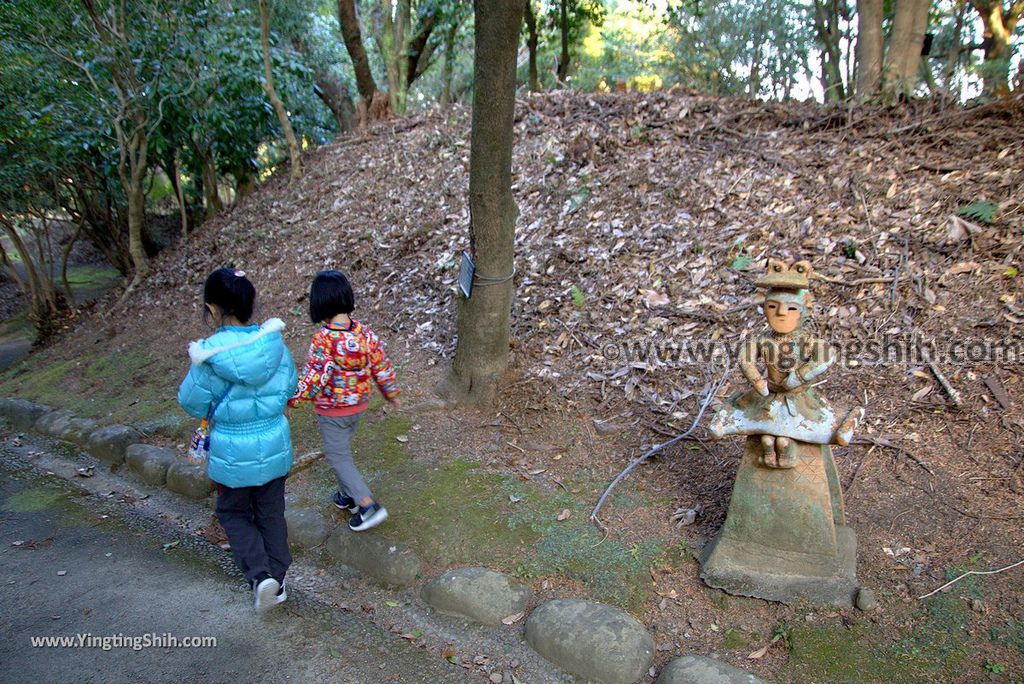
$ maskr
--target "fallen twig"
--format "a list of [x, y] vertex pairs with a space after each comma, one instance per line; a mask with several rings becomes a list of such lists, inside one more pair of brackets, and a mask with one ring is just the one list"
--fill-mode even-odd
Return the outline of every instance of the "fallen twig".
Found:
[[707, 393], [694, 420], [689, 429], [667, 441], [653, 447], [642, 455], [631, 462], [608, 486], [591, 512], [590, 519], [601, 524], [596, 516], [609, 495], [616, 485], [637, 466], [655, 453], [687, 437], [694, 432], [711, 402], [728, 378], [731, 367], [731, 359], [726, 355], [724, 370], [720, 378], [714, 383], [709, 383]]
[[960, 580], [971, 575], [982, 575], [997, 574], [1014, 568], [1024, 564], [1024, 559], [1017, 562], [999, 569], [984, 571], [968, 571], [927, 594], [918, 597], [918, 600], [922, 600], [931, 596], [945, 589]]
[[906, 448], [887, 439], [879, 437], [861, 437], [854, 440], [853, 444], [871, 444], [892, 449], [904, 455], [921, 467], [933, 477], [935, 474], [928, 465], [921, 460]]
[[958, 407], [962, 406], [962, 400], [959, 393], [950, 383], [939, 369], [923, 351], [919, 348], [919, 352], [934, 375], [953, 403]]

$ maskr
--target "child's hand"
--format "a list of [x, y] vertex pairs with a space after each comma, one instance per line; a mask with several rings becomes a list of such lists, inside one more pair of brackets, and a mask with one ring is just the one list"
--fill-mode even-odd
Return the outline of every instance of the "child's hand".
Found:
[[293, 410], [291, 406], [286, 404], [284, 411], [284, 414], [287, 419], [291, 419], [292, 410]]
[[394, 410], [401, 410], [401, 397], [397, 396], [388, 400]]

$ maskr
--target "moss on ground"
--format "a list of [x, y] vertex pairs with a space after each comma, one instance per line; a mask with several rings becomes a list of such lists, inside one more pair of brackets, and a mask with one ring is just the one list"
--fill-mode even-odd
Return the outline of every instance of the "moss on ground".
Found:
[[62, 493], [51, 488], [40, 486], [34, 486], [22, 489], [7, 497], [3, 503], [2, 510], [17, 513], [38, 512], [54, 508], [65, 498]]
[[785, 629], [790, 650], [790, 658], [778, 675], [780, 681], [798, 682], [802, 684], [847, 684], [885, 681], [894, 684], [920, 681], [907, 661], [894, 658], [879, 638], [860, 622], [849, 628], [835, 624], [815, 625], [807, 623], [799, 623]]
[[[863, 683], [884, 681], [893, 684], [926, 681], [963, 681], [966, 673], [977, 666], [977, 679], [983, 678], [984, 663], [977, 662], [968, 629], [972, 616], [969, 599], [981, 589], [968, 577], [960, 591], [936, 595], [917, 607], [905, 609], [905, 624], [910, 625], [893, 638], [886, 638], [867, 620], [862, 619], [847, 627], [833, 623], [818, 625], [801, 622], [784, 628], [792, 655], [779, 674], [779, 680], [806, 683]], [[991, 639], [996, 643], [1012, 643], [1012, 635], [1003, 632], [1004, 642]], [[946, 571], [952, 577], [961, 574], [958, 569]]]
[[[549, 491], [534, 482], [490, 472], [462, 458], [439, 464], [414, 460], [398, 437], [410, 433], [411, 421], [402, 415], [375, 419], [371, 412], [357, 430], [353, 446], [357, 461], [376, 496], [387, 506], [391, 515], [384, 533], [413, 547], [427, 563], [438, 566], [476, 564], [491, 566], [527, 579], [557, 575], [580, 581], [598, 599], [638, 612], [649, 593], [651, 567], [666, 561], [665, 543], [658, 539], [632, 545], [603, 535], [587, 521], [589, 495], [601, 488], [597, 483], [565, 481], [568, 490]], [[299, 496], [324, 502], [336, 486], [332, 470], [321, 460], [309, 470], [308, 481], [313, 491]], [[569, 518], [560, 522], [557, 518], [563, 510], [570, 510]]]

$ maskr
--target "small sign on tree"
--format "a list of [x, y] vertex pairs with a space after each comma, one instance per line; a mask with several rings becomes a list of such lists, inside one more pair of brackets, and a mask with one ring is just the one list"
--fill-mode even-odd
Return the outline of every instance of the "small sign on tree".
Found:
[[472, 285], [475, 272], [475, 265], [468, 251], [463, 249], [461, 260], [458, 283], [459, 283], [459, 288], [466, 299], [470, 298], [472, 290]]

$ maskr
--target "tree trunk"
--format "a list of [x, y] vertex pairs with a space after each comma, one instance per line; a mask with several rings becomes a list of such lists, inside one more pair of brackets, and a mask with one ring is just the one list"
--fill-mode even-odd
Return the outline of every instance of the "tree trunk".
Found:
[[568, 77], [570, 57], [569, 48], [569, 31], [568, 8], [568, 0], [560, 0], [560, 19], [559, 24], [560, 32], [561, 50], [557, 73], [558, 80], [565, 84]]
[[525, 20], [528, 32], [527, 44], [529, 57], [528, 69], [529, 89], [533, 92], [538, 92], [541, 90], [537, 62], [537, 52], [539, 40], [537, 28], [536, 14], [534, 8], [534, 0], [527, 0], [525, 11]]
[[[406, 88], [410, 87], [430, 66], [436, 42], [430, 40], [437, 21], [438, 15], [436, 9], [431, 8], [426, 14], [422, 16], [416, 28], [415, 33], [410, 36], [407, 42], [407, 69]], [[461, 24], [461, 19], [456, 25]]]
[[356, 78], [357, 89], [362, 100], [367, 102], [371, 101], [378, 88], [371, 71], [369, 60], [362, 41], [361, 30], [354, 0], [338, 0], [338, 9], [339, 23], [348, 54], [352, 62]]
[[511, 189], [511, 170], [518, 42], [524, 6], [524, 0], [474, 0], [476, 23], [475, 34], [473, 111], [470, 158], [470, 247], [477, 271], [471, 298], [460, 300], [458, 320], [458, 341], [453, 363], [442, 390], [459, 403], [481, 406], [493, 403], [497, 383], [508, 364], [511, 307], [514, 291], [513, 281], [515, 224], [518, 212]]
[[884, 15], [884, 0], [857, 0], [858, 24], [858, 34], [856, 46], [857, 68], [856, 92], [858, 99], [863, 101], [876, 93], [881, 85], [884, 45], [882, 23]]
[[452, 81], [454, 70], [454, 64], [456, 57], [455, 43], [459, 25], [454, 23], [445, 34], [444, 59], [444, 64], [442, 74], [442, 91], [440, 97], [440, 103], [443, 108], [447, 108], [452, 103]]
[[179, 207], [181, 226], [181, 235], [180, 239], [183, 243], [188, 241], [189, 233], [189, 227], [187, 206], [182, 185], [180, 158], [180, 150], [176, 149], [173, 154], [169, 176]]
[[291, 125], [287, 110], [277, 94], [274, 86], [269, 41], [269, 13], [268, 0], [259, 0], [261, 27], [261, 41], [264, 69], [264, 80], [262, 86], [276, 114], [284, 133], [289, 148], [290, 166], [290, 175], [292, 180], [298, 180], [302, 177], [301, 154], [301, 149]]
[[985, 49], [982, 68], [983, 84], [983, 93], [990, 97], [1008, 97], [1010, 92], [1009, 81], [1010, 62], [1012, 57], [1011, 42], [1015, 29], [1024, 14], [1024, 1], [1018, 0], [1011, 2], [1010, 8], [1004, 12], [1001, 0], [972, 0], [972, 4], [978, 12], [984, 25]]
[[126, 137], [121, 133], [123, 151], [118, 165], [118, 169], [127, 203], [128, 225], [128, 249], [131, 256], [134, 272], [129, 291], [143, 281], [149, 272], [149, 262], [144, 242], [144, 235], [146, 231], [145, 196], [144, 184], [147, 168], [148, 139], [145, 132], [145, 123], [144, 115], [138, 114], [133, 122], [133, 131]]
[[[409, 47], [407, 38], [411, 13], [411, 0], [381, 0], [380, 15], [382, 27], [380, 45], [388, 80], [388, 88], [390, 109], [397, 115], [405, 114], [408, 88], [408, 51]], [[392, 7], [396, 11], [392, 17]]]
[[[126, 277], [131, 271], [131, 259], [125, 238], [127, 230], [123, 215], [115, 211], [110, 200], [110, 191], [106, 178], [98, 175], [87, 165], [78, 166], [80, 177], [69, 183], [74, 198], [73, 202], [67, 202], [64, 208], [69, 214], [85, 222], [86, 232], [89, 239], [104, 255], [112, 266]], [[97, 201], [97, 196], [104, 201]]]
[[82, 234], [85, 222], [80, 220], [77, 225], [75, 232], [62, 249], [61, 262], [61, 280], [67, 302], [70, 307], [74, 308], [76, 305], [75, 297], [67, 276], [67, 271], [69, 258], [74, 246]]
[[957, 69], [963, 49], [963, 29], [967, 4], [966, 0], [959, 0], [957, 4], [957, 10], [953, 34], [953, 41], [948, 54], [943, 72], [943, 86], [947, 96], [957, 98], [954, 92], [954, 87]]
[[197, 149], [196, 153], [201, 165], [202, 187], [206, 206], [205, 211], [206, 218], [210, 218], [221, 212], [223, 208], [219, 193], [218, 178], [214, 156], [212, 151], [208, 149]]
[[885, 87], [886, 91], [896, 96], [905, 97], [912, 95], [918, 81], [921, 53], [927, 25], [930, 0], [898, 0], [896, 7], [886, 63]]
[[144, 176], [133, 180], [132, 185], [128, 190], [129, 251], [131, 255], [134, 268], [133, 284], [138, 284], [148, 275], [149, 267], [148, 257], [145, 248], [143, 236], [146, 229]]
[[[9, 269], [14, 279], [21, 287], [29, 302], [29, 306], [33, 322], [38, 328], [44, 324], [48, 308], [43, 291], [40, 274], [30, 250], [13, 224], [5, 217], [0, 214], [0, 223], [10, 239], [25, 271], [24, 277], [20, 276], [13, 264], [9, 264]], [[3, 257], [7, 259], [6, 250]]]
[[331, 111], [338, 125], [339, 132], [346, 133], [354, 130], [356, 125], [355, 106], [348, 91], [340, 81], [332, 74], [328, 72], [318, 72], [315, 78], [315, 93]]
[[821, 57], [822, 69], [821, 78], [825, 102], [838, 102], [845, 99], [841, 67], [841, 50], [839, 42], [841, 37], [841, 32], [839, 28], [839, 10], [836, 0], [815, 0], [814, 4], [815, 14], [815, 27], [821, 47]]

